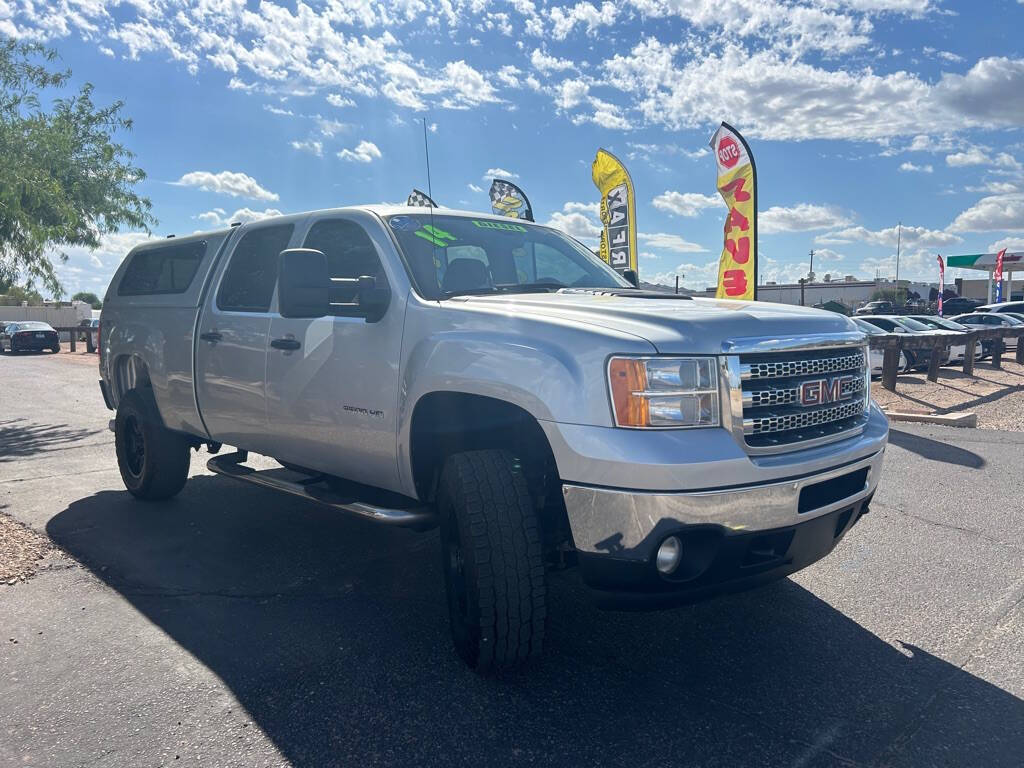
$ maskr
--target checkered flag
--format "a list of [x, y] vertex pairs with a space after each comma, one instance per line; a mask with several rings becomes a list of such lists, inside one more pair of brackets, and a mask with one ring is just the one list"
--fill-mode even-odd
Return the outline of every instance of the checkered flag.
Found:
[[493, 179], [489, 192], [493, 212], [497, 214], [530, 221], [534, 221], [531, 205], [522, 190], [512, 183], [502, 179]]
[[436, 203], [426, 194], [419, 190], [414, 188], [412, 192], [408, 197], [407, 202], [407, 206], [418, 207], [438, 207]]

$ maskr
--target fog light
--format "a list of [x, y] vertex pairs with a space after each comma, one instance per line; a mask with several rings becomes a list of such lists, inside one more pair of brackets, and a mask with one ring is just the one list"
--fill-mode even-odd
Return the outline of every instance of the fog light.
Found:
[[670, 536], [663, 541], [658, 550], [656, 556], [656, 566], [659, 572], [663, 574], [671, 574], [677, 567], [681, 559], [682, 551], [681, 541], [676, 536]]

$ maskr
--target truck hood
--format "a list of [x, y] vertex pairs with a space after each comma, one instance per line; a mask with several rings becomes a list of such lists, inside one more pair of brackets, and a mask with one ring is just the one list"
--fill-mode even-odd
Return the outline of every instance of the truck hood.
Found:
[[712, 299], [654, 298], [582, 293], [552, 293], [548, 294], [463, 296], [447, 300], [446, 304], [461, 304], [470, 311], [507, 313], [514, 317], [529, 317], [536, 320], [550, 320], [562, 324], [569, 322], [631, 334], [649, 341], [660, 353], [722, 354], [724, 342], [752, 338], [790, 338], [811, 335], [858, 332], [852, 321], [834, 312], [774, 303]]

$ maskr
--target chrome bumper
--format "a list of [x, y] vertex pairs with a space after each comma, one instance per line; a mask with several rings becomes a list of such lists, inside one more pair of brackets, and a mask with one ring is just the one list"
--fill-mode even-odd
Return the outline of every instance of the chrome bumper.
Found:
[[[873, 493], [879, 480], [885, 447], [872, 455], [835, 468], [789, 480], [744, 487], [686, 493], [645, 492], [563, 484], [563, 495], [576, 548], [581, 552], [607, 554], [628, 558], [631, 552], [647, 551], [641, 546], [657, 527], [688, 525], [717, 525], [736, 533], [767, 530], [795, 525], [858, 503]], [[856, 472], [868, 468], [864, 486], [852, 494], [820, 507], [803, 512], [798, 511], [801, 492], [805, 487]]]

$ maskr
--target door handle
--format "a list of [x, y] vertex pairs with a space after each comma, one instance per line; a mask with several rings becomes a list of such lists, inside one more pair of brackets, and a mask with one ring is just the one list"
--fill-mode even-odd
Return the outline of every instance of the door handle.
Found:
[[301, 349], [301, 343], [297, 340], [293, 338], [278, 338], [280, 339], [275, 339], [270, 342], [271, 346], [277, 349], [285, 350], [289, 351]]
[[204, 332], [205, 333], [200, 334], [200, 339], [206, 341], [215, 343], [222, 340], [222, 334], [218, 332], [214, 331]]

